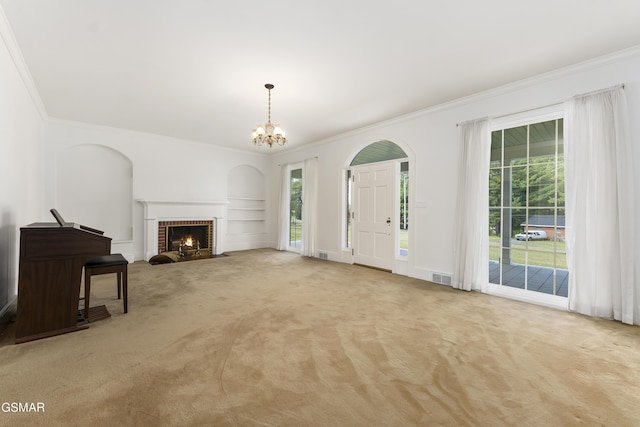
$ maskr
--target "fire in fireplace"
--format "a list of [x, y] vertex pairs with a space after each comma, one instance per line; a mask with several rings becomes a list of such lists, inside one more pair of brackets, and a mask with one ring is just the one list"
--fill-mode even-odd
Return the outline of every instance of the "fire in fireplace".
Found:
[[213, 221], [173, 221], [169, 222], [160, 222], [158, 229], [158, 254], [167, 254], [171, 253], [181, 257], [197, 257], [213, 255]]
[[208, 249], [209, 247], [208, 241], [209, 227], [206, 225], [183, 225], [179, 226], [168, 226], [167, 229], [166, 251], [175, 251]]

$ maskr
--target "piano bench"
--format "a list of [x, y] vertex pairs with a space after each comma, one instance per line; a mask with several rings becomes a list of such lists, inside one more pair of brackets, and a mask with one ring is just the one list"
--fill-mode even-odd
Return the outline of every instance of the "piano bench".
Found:
[[113, 273], [117, 273], [117, 289], [118, 299], [123, 299], [124, 309], [124, 313], [128, 313], [128, 260], [121, 254], [111, 254], [90, 259], [84, 264], [85, 274], [84, 297], [84, 315], [85, 319], [89, 319], [89, 306], [90, 296], [91, 276]]

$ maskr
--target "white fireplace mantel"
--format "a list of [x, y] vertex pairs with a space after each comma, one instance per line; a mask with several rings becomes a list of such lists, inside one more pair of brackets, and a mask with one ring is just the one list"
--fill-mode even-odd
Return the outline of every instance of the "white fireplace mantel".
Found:
[[158, 254], [158, 222], [163, 221], [196, 220], [213, 220], [215, 229], [214, 232], [217, 240], [216, 245], [216, 255], [224, 253], [224, 223], [223, 219], [226, 215], [228, 201], [161, 201], [135, 200], [144, 206], [145, 236], [144, 246], [145, 260], [149, 260], [152, 257]]

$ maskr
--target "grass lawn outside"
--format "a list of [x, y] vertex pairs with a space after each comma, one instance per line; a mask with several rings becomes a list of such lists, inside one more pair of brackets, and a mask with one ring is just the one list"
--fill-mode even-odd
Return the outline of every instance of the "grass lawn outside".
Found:
[[401, 228], [399, 238], [400, 238], [399, 245], [400, 249], [404, 249], [408, 250], [408, 229], [406, 230], [402, 230]]
[[[521, 241], [511, 239], [511, 253], [512, 263], [523, 264], [563, 269], [567, 269], [566, 252], [565, 242], [545, 240]], [[496, 236], [490, 236], [489, 255], [489, 259], [493, 261], [500, 261], [500, 237]]]

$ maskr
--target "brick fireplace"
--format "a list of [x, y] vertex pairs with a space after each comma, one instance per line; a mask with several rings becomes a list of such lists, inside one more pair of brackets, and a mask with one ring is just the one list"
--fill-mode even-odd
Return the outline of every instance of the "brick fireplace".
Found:
[[[223, 227], [228, 202], [178, 202], [137, 200], [144, 205], [145, 235], [144, 249], [147, 262], [153, 256], [173, 250], [181, 239], [188, 250], [207, 250], [212, 255], [219, 255], [224, 252]], [[186, 246], [187, 235], [195, 239], [191, 246]]]
[[178, 251], [180, 246], [186, 246], [208, 251], [215, 252], [215, 239], [213, 234], [214, 228], [214, 220], [205, 221], [201, 220], [181, 220], [179, 221], [158, 221], [158, 253], [173, 251]]

